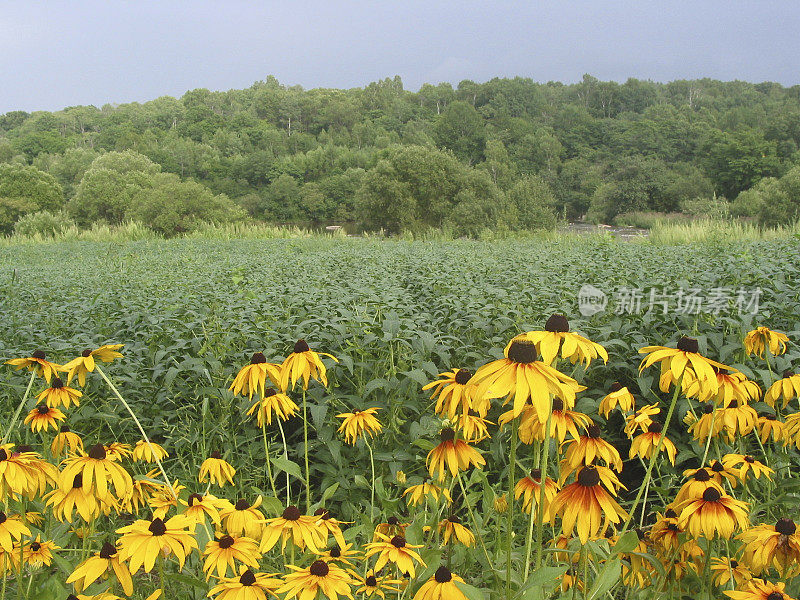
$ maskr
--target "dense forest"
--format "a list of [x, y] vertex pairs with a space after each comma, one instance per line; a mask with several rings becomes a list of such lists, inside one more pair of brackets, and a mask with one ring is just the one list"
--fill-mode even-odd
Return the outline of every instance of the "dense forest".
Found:
[[353, 221], [392, 232], [442, 226], [461, 236], [486, 228], [527, 229], [552, 228], [559, 219], [607, 222], [641, 211], [752, 218], [767, 226], [796, 221], [800, 206], [800, 86], [784, 87], [775, 83], [722, 82], [709, 79], [660, 83], [631, 79], [624, 83], [604, 82], [588, 75], [574, 85], [520, 78], [423, 86], [417, 93], [405, 90], [399, 76], [350, 90], [286, 87], [272, 77], [241, 90], [222, 92], [194, 89], [178, 99], [166, 96], [144, 103], [71, 107], [55, 112], [10, 112], [0, 116], [0, 234], [51, 220], [86, 225], [138, 220], [167, 235], [191, 230], [200, 221], [260, 220], [281, 223], [337, 223]]

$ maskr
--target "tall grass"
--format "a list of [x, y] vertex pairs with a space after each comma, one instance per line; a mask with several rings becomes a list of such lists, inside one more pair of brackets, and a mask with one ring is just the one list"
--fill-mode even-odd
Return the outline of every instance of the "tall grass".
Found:
[[779, 239], [794, 235], [800, 235], [800, 221], [792, 225], [773, 229], [762, 228], [752, 223], [740, 221], [727, 221], [707, 219], [701, 219], [685, 223], [657, 222], [650, 231], [648, 241], [653, 244], [666, 245], [711, 242], [732, 242], [770, 240]]

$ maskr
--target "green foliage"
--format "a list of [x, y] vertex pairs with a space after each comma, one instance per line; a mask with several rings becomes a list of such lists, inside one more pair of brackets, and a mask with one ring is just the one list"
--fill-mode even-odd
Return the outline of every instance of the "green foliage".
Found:
[[75, 223], [69, 217], [65, 212], [53, 213], [46, 211], [37, 211], [39, 212], [30, 213], [23, 215], [14, 225], [14, 234], [19, 236], [38, 237], [55, 237], [73, 227], [75, 227]]
[[555, 201], [552, 191], [545, 181], [537, 176], [527, 176], [517, 182], [508, 192], [509, 201], [515, 212], [517, 228], [532, 230], [551, 230], [555, 228], [557, 219], [553, 209]]
[[452, 151], [459, 159], [471, 164], [482, 158], [486, 140], [483, 121], [479, 113], [470, 105], [464, 102], [457, 101], [450, 104], [442, 114], [438, 116], [434, 124], [433, 132], [437, 144]]
[[17, 164], [0, 164], [0, 233], [9, 233], [13, 228], [14, 224], [22, 215], [41, 210], [59, 210], [63, 205], [63, 190], [53, 176], [34, 167]]

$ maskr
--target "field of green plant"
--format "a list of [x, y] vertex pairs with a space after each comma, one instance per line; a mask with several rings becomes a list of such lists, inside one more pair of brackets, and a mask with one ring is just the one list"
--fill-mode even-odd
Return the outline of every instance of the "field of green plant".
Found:
[[[775, 472], [755, 479], [731, 466], [718, 488], [745, 503], [750, 526], [800, 519], [800, 435], [760, 440], [761, 423], [736, 424], [728, 398], [715, 405], [697, 367], [674, 367], [675, 381], [660, 389], [658, 364], [640, 371], [642, 346], [674, 346], [683, 336], [698, 340], [693, 352], [728, 366], [759, 386], [759, 393], [738, 401], [760, 415], [775, 410], [778, 422], [799, 410], [797, 396], [768, 407], [761, 395], [775, 382], [800, 369], [800, 245], [796, 238], [667, 245], [564, 236], [551, 239], [435, 242], [324, 238], [241, 240], [187, 239], [106, 242], [71, 241], [0, 246], [0, 357], [4, 361], [43, 353], [60, 366], [106, 344], [122, 344], [121, 356], [67, 385], [83, 391], [79, 407], [61, 408], [65, 419], [38, 433], [22, 420], [38, 407], [36, 396], [48, 387], [44, 378], [6, 367], [0, 378], [0, 434], [9, 431], [0, 458], [2, 513], [28, 531], [17, 535], [0, 521], [1, 598], [112, 598], [128, 594], [117, 572], [104, 566], [84, 591], [66, 582], [78, 565], [109, 543], [133, 574], [133, 598], [157, 598], [159, 589], [178, 598], [258, 599], [275, 592], [279, 598], [389, 597], [427, 600], [486, 599], [722, 597], [723, 591], [786, 582], [783, 598], [799, 596], [800, 535], [780, 533], [777, 559], [758, 566], [737, 531], [695, 534], [689, 515], [665, 516], [688, 469], [698, 469], [730, 455], [752, 456]], [[473, 425], [488, 427], [486, 436], [467, 431], [462, 420], [433, 411], [437, 400], [421, 389], [447, 371], [470, 370], [504, 357], [504, 349], [517, 334], [543, 330], [552, 314], [565, 314], [571, 330], [604, 347], [610, 358], [585, 364], [556, 358], [552, 366], [581, 385], [573, 404], [563, 388], [547, 388], [548, 403], [557, 399], [577, 421], [577, 434], [524, 441], [526, 412], [497, 419], [514, 405], [486, 388], [488, 413], [469, 403]], [[73, 486], [43, 466], [39, 493], [32, 492], [33, 461], [14, 475], [12, 460], [32, 459], [22, 445], [65, 472], [80, 453], [62, 463], [50, 448], [59, 426], [67, 424], [91, 457], [96, 444], [135, 444], [143, 438], [134, 414], [147, 438], [169, 452], [158, 468], [122, 454], [113, 464], [123, 466], [143, 491], [140, 504], [120, 493], [111, 501], [97, 497], [99, 515], [62, 523], [43, 495]], [[624, 463], [616, 476], [624, 487], [606, 484], [624, 516], [570, 527], [546, 493], [526, 513], [513, 488], [537, 467], [551, 479], [555, 490], [585, 484], [593, 463], [613, 468], [615, 460], [585, 457], [570, 470], [568, 449], [590, 436], [578, 412], [594, 422]], [[274, 412], [263, 429], [247, 412], [262, 395], [233, 394], [234, 377], [261, 352], [269, 365], [304, 351], [300, 339], [322, 355], [328, 379], [282, 389], [299, 408], [284, 422]], [[125, 535], [157, 535], [153, 525], [183, 515], [192, 504], [190, 494], [210, 495], [221, 504], [202, 520], [173, 523], [187, 533], [183, 550], [158, 546], [141, 572]], [[291, 527], [323, 506], [339, 522], [349, 551], [368, 551], [345, 562], [330, 553], [336, 538], [318, 533], [320, 519], [309, 516], [304, 537]], [[436, 451], [453, 433], [486, 463], [436, 470]], [[788, 335], [787, 351], [748, 356], [742, 339], [759, 325]], [[643, 435], [654, 420], [665, 428], [649, 455], [630, 458], [631, 437], [622, 428], [638, 417]], [[358, 427], [354, 446], [343, 437], [341, 414], [372, 408], [382, 428], [372, 436]], [[221, 542], [246, 533], [256, 544], [206, 576], [203, 552], [217, 560]], [[597, 407], [617, 382], [631, 391], [637, 412], [613, 410], [607, 419]], [[233, 466], [236, 474], [224, 486], [198, 481], [198, 471], [211, 455]], [[238, 533], [221, 514], [255, 504], [266, 520]], [[585, 284], [606, 293], [606, 309], [584, 317], [577, 296]], [[687, 431], [705, 405], [708, 401], [711, 437]], [[415, 506], [406, 490], [425, 483], [441, 487], [439, 498], [424, 492]], [[673, 522], [678, 532], [672, 547], [653, 533]], [[54, 545], [45, 562], [30, 557], [32, 545]], [[270, 531], [296, 535], [293, 542], [269, 546]], [[675, 443], [675, 467], [670, 464], [660, 438]], [[396, 558], [398, 536], [412, 556]], [[144, 522], [144, 534], [116, 530]], [[286, 507], [299, 507], [300, 521]], [[649, 404], [661, 412], [639, 412]]]

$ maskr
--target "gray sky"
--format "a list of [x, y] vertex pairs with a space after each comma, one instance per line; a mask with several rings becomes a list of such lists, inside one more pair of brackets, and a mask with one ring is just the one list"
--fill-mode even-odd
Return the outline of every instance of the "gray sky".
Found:
[[501, 2], [492, 0], [451, 2], [412, 0], [246, 2], [238, 0], [151, 1], [77, 0], [68, 1], [0, 0], [0, 114], [12, 110], [53, 110], [72, 105], [151, 100], [162, 95], [181, 96], [186, 90], [201, 87], [217, 90], [247, 87], [271, 74], [287, 85], [350, 88], [399, 73], [407, 89], [417, 90], [423, 82], [484, 81], [496, 76], [525, 76], [540, 81], [574, 82], [587, 72], [603, 80], [625, 81], [628, 77], [666, 81], [685, 78], [710, 77], [723, 80], [776, 81], [786, 85], [800, 84], [800, 3], [796, 0], [683, 0], [659, 1], [578, 0]]

